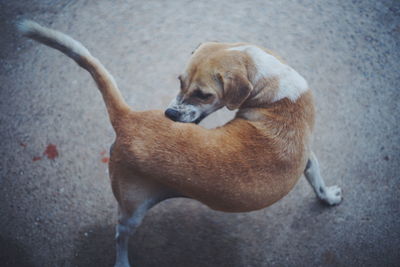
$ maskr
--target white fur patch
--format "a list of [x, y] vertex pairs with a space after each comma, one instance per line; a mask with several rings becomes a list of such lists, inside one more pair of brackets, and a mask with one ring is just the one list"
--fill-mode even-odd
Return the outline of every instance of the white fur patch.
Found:
[[183, 122], [192, 122], [198, 119], [199, 117], [208, 115], [221, 107], [218, 103], [216, 99], [212, 103], [208, 104], [203, 104], [195, 105], [183, 103], [182, 101], [179, 97], [175, 97], [171, 102], [168, 107], [168, 108], [173, 109], [179, 112], [180, 114], [178, 121]]
[[178, 121], [183, 122], [192, 122], [194, 121], [201, 116], [201, 111], [199, 106], [196, 106], [189, 104], [182, 103], [182, 100], [177, 98], [173, 99], [169, 105], [168, 108], [178, 111], [180, 115]]
[[317, 196], [323, 201], [330, 205], [336, 205], [340, 203], [342, 199], [342, 195], [341, 190], [338, 186], [329, 186], [331, 187], [326, 186], [324, 181], [320, 174], [320, 170], [318, 161], [314, 153], [311, 152], [309, 160], [307, 164], [306, 170], [304, 172], [306, 178], [310, 184], [313, 188]]
[[231, 48], [228, 50], [233, 50], [246, 52], [252, 59], [254, 63], [257, 70], [257, 73], [253, 82], [254, 86], [261, 78], [278, 77], [280, 83], [279, 90], [273, 100], [273, 101], [277, 101], [286, 97], [290, 99], [291, 101], [295, 101], [302, 93], [308, 90], [308, 85], [305, 79], [301, 75], [288, 65], [281, 63], [278, 59], [259, 48], [255, 46], [249, 45], [244, 46], [240, 46]]

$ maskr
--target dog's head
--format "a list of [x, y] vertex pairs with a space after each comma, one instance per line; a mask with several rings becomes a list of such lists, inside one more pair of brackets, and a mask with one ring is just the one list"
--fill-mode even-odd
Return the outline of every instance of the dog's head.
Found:
[[278, 101], [284, 98], [294, 101], [304, 92], [308, 90], [308, 84], [302, 76], [289, 66], [265, 50], [253, 45], [241, 43], [228, 44], [224, 43], [206, 43], [199, 46], [194, 52], [184, 73], [179, 76], [181, 87], [180, 93], [165, 112], [166, 116], [175, 121], [197, 123], [211, 113], [225, 106], [231, 110], [243, 107], [258, 107]]
[[249, 95], [253, 87], [248, 78], [246, 59], [243, 55], [227, 50], [227, 45], [218, 43], [206, 43], [201, 45], [194, 51], [185, 71], [185, 72], [178, 77], [180, 81], [180, 91], [176, 98], [173, 100], [165, 112], [166, 116], [174, 121], [199, 123], [204, 118], [211, 113], [225, 106], [231, 110], [239, 108]]

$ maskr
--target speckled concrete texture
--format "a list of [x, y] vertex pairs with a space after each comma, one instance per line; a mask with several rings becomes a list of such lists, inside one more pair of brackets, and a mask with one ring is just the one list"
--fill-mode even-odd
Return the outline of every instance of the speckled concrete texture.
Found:
[[[28, 18], [69, 34], [83, 43], [113, 74], [129, 104], [137, 110], [165, 108], [178, 89], [177, 77], [184, 68], [192, 50], [200, 43], [206, 41], [246, 41], [270, 48], [278, 53], [307, 79], [315, 94], [317, 111], [314, 149], [320, 160], [323, 175], [329, 185], [339, 184], [342, 188], [345, 199], [341, 205], [331, 208], [321, 205], [303, 177], [288, 196], [269, 208], [251, 213], [230, 214], [213, 211], [193, 200], [175, 199], [165, 201], [151, 210], [131, 240], [130, 255], [133, 266], [395, 266], [400, 264], [400, 103], [400, 46], [400, 1], [321, 1], [299, 0], [249, 1], [160, 1], [99, 1], [34, 0], [14, 1], [0, 0], [0, 156], [0, 266], [112, 266], [114, 259], [114, 223], [116, 219], [116, 205], [108, 182], [107, 165], [108, 149], [114, 137], [101, 97], [89, 75], [61, 53], [20, 37], [14, 32], [13, 24], [17, 19]], [[208, 127], [224, 124], [233, 114], [225, 110], [215, 113], [202, 124]], [[58, 156], [51, 160], [44, 153], [49, 144], [56, 145]]]

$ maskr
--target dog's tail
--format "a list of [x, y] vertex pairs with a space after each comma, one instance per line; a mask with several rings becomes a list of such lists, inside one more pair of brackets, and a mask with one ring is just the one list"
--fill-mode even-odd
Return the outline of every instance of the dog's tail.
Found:
[[99, 60], [92, 56], [88, 50], [79, 42], [68, 36], [62, 33], [42, 26], [30, 20], [25, 20], [18, 23], [17, 26], [18, 30], [25, 36], [56, 49], [60, 51], [77, 62], [80, 66], [88, 71], [95, 81], [102, 95], [107, 108], [110, 120], [115, 129], [119, 116], [130, 110], [128, 105], [123, 98], [113, 77], [101, 63]]

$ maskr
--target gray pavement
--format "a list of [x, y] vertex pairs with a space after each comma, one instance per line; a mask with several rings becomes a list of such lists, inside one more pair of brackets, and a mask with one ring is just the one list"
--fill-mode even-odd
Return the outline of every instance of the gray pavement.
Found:
[[[153, 208], [131, 240], [130, 255], [135, 266], [400, 266], [400, 260], [400, 103], [400, 46], [400, 1], [313, 1], [309, 0], [241, 1], [152, 1], [96, 1], [36, 0], [12, 1], [0, 0], [0, 236], [0, 266], [111, 266], [114, 260], [114, 223], [116, 219], [116, 205], [109, 186], [107, 167], [108, 148], [114, 137], [101, 97], [89, 75], [70, 60], [58, 52], [18, 36], [13, 30], [13, 21], [22, 18], [29, 18], [69, 34], [83, 43], [112, 72], [129, 104], [137, 110], [164, 109], [178, 89], [177, 75], [183, 70], [192, 50], [202, 41], [246, 41], [270, 48], [278, 53], [307, 79], [315, 93], [317, 112], [314, 149], [320, 160], [323, 175], [329, 185], [337, 184], [343, 188], [344, 200], [341, 205], [331, 208], [321, 205], [303, 177], [289, 195], [270, 208], [250, 213], [230, 214], [213, 211], [194, 200], [171, 199]], [[219, 126], [232, 117], [232, 113], [221, 110], [202, 123], [207, 127]], [[55, 145], [58, 155], [51, 151], [44, 153], [50, 144]]]

